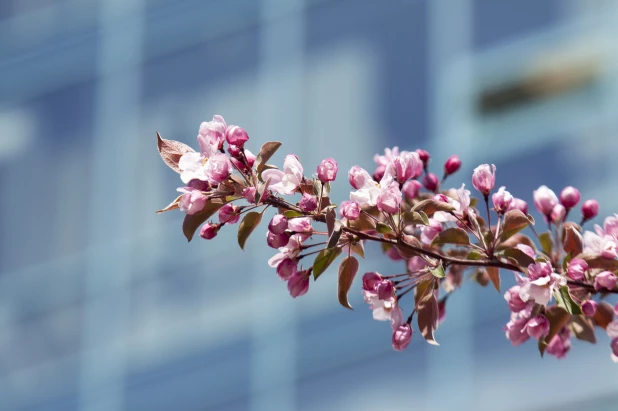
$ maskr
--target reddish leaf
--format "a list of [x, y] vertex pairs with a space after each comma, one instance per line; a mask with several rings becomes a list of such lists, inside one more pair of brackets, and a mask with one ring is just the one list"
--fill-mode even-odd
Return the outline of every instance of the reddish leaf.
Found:
[[595, 344], [596, 340], [594, 328], [590, 320], [581, 314], [576, 316], [572, 316], [571, 321], [571, 330], [577, 339], [585, 341]]
[[171, 203], [166, 207], [163, 209], [156, 211], [156, 213], [161, 213], [179, 208], [179, 202], [182, 195], [180, 195]]
[[158, 150], [163, 160], [171, 169], [180, 174], [181, 172], [178, 166], [178, 163], [183, 154], [190, 152], [196, 152], [192, 148], [185, 144], [177, 141], [171, 140], [162, 139], [159, 133], [157, 131], [157, 138]]
[[437, 301], [433, 292], [430, 292], [430, 297], [426, 299], [421, 299], [416, 307], [417, 309], [417, 317], [419, 330], [428, 343], [434, 345], [439, 345], [435, 339], [434, 332], [438, 326], [438, 317], [439, 313]]
[[496, 267], [486, 267], [486, 270], [489, 278], [494, 286], [498, 292], [500, 292], [501, 278], [500, 280], [499, 269]]
[[606, 329], [608, 324], [613, 321], [614, 317], [614, 310], [613, 306], [608, 303], [604, 301], [598, 304], [597, 309], [593, 317], [594, 323], [601, 328]]
[[538, 346], [541, 356], [543, 356], [548, 344], [555, 335], [567, 324], [571, 317], [571, 315], [562, 308], [556, 306], [552, 306], [545, 310], [545, 315], [548, 320], [550, 324], [550, 329], [548, 334], [545, 338], [539, 340]]
[[262, 171], [265, 167], [266, 163], [283, 143], [277, 142], [267, 142], [262, 146], [254, 163], [257, 170], [257, 174], [260, 175]]
[[344, 259], [341, 263], [339, 267], [338, 286], [338, 300], [340, 304], [347, 308], [352, 309], [352, 307], [349, 303], [347, 296], [359, 267], [359, 263], [357, 259], [353, 256], [349, 256]]
[[502, 226], [502, 232], [500, 236], [500, 240], [503, 241], [509, 238], [530, 224], [530, 221], [527, 216], [519, 210], [515, 209], [509, 211], [505, 214], [504, 219]]
[[583, 249], [583, 241], [582, 237], [578, 231], [572, 226], [566, 226], [563, 230], [563, 248], [566, 253], [570, 253], [572, 257], [582, 253]]
[[262, 214], [258, 212], [248, 212], [242, 220], [239, 226], [238, 231], [238, 241], [239, 245], [243, 251], [247, 240], [251, 234], [259, 224], [261, 222]]
[[534, 259], [529, 256], [521, 250], [517, 248], [509, 248], [500, 253], [504, 256], [515, 261], [517, 265], [524, 268], [531, 264], [535, 263]]
[[449, 212], [455, 210], [455, 207], [447, 203], [432, 199], [427, 199], [420, 202], [413, 207], [412, 211], [418, 212], [423, 211], [427, 216], [431, 216], [437, 211], [444, 211]]

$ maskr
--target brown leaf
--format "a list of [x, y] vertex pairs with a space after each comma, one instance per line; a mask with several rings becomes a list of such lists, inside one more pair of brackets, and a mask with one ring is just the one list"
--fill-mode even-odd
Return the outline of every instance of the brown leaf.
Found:
[[585, 316], [581, 315], [571, 316], [571, 330], [577, 339], [585, 341], [595, 344], [596, 340], [594, 328], [590, 320], [588, 320]]
[[203, 223], [214, 214], [226, 203], [220, 199], [212, 199], [206, 203], [205, 207], [199, 212], [195, 214], [191, 215], [186, 214], [183, 224], [183, 232], [188, 240], [190, 242], [193, 237], [195, 232], [199, 227]]
[[500, 240], [502, 241], [506, 240], [530, 224], [530, 221], [527, 216], [519, 210], [515, 209], [509, 211], [505, 213], [503, 222], [502, 227], [502, 232], [500, 236]]
[[572, 257], [581, 254], [583, 250], [583, 239], [579, 232], [572, 226], [567, 226], [563, 228], [563, 248], [566, 253], [570, 253]]
[[500, 280], [499, 269], [496, 267], [486, 267], [486, 270], [490, 280], [498, 292], [500, 292], [501, 278]]
[[596, 254], [583, 253], [577, 257], [583, 259], [588, 263], [589, 268], [596, 268], [613, 271], [618, 269], [618, 260], [612, 259], [608, 259]]
[[614, 308], [608, 302], [603, 301], [598, 304], [597, 309], [593, 317], [593, 320], [596, 326], [606, 329], [608, 324], [613, 321], [614, 317]]
[[528, 267], [528, 265], [536, 263], [534, 262], [536, 261], [521, 250], [517, 248], [509, 248], [501, 252], [504, 256], [514, 260], [518, 266], [523, 267]]
[[418, 212], [423, 211], [426, 215], [430, 217], [437, 211], [442, 211], [449, 212], [455, 210], [455, 207], [447, 203], [432, 199], [427, 199], [422, 201], [421, 201], [414, 206], [411, 210]]
[[344, 259], [341, 263], [339, 267], [338, 286], [338, 300], [340, 304], [347, 308], [352, 309], [352, 307], [349, 302], [347, 296], [359, 267], [359, 263], [357, 259], [353, 256], [349, 256]]
[[468, 233], [464, 230], [460, 228], [451, 227], [446, 229], [442, 231], [433, 239], [432, 244], [433, 245], [453, 244], [460, 245], [470, 245]]
[[162, 139], [159, 133], [157, 131], [157, 138], [158, 150], [163, 160], [171, 169], [180, 174], [181, 172], [178, 166], [178, 163], [183, 154], [190, 152], [196, 152], [192, 148], [185, 144], [177, 141], [171, 140]]
[[242, 220], [239, 226], [238, 231], [238, 243], [243, 251], [247, 240], [251, 234], [259, 224], [261, 222], [262, 214], [258, 212], [248, 212]]
[[417, 317], [419, 330], [428, 343], [434, 345], [439, 345], [435, 339], [434, 332], [438, 326], [438, 317], [439, 313], [437, 301], [433, 292], [430, 291], [430, 298], [420, 300], [418, 305], [416, 306], [417, 310]]
[[336, 217], [336, 213], [335, 210], [332, 208], [326, 211], [326, 219], [327, 231], [329, 238], [332, 234], [335, 226]]
[[180, 195], [171, 203], [163, 209], [156, 211], [156, 213], [162, 213], [167, 211], [174, 210], [179, 208], [179, 202], [182, 195]]
[[281, 142], [267, 142], [261, 147], [257, 157], [254, 163], [258, 175], [260, 175], [266, 164], [266, 163], [272, 156], [282, 144]]
[[545, 310], [545, 316], [548, 320], [550, 324], [550, 329], [548, 335], [544, 339], [540, 339], [538, 345], [539, 350], [542, 356], [543, 356], [548, 344], [555, 335], [567, 324], [571, 317], [571, 315], [562, 308], [556, 306], [552, 306]]
[[533, 241], [527, 236], [521, 233], [517, 233], [509, 238], [509, 239], [500, 243], [497, 249], [510, 248], [515, 248], [518, 244], [522, 244], [526, 245], [530, 247], [534, 250], [536, 250], [536, 247]]

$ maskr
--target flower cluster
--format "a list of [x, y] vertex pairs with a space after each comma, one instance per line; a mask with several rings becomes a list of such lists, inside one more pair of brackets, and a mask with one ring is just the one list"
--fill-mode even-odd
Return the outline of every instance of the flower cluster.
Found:
[[[463, 163], [456, 155], [445, 160], [441, 179], [430, 171], [430, 155], [426, 150], [404, 151], [394, 147], [374, 156], [375, 168], [371, 173], [358, 165], [351, 168], [346, 175], [351, 189], [339, 205], [333, 203], [330, 184], [339, 174], [338, 163], [332, 158], [325, 158], [308, 176], [299, 157], [293, 154], [286, 155], [281, 168], [268, 163], [280, 146], [279, 142], [266, 142], [255, 156], [245, 146], [250, 137], [243, 128], [228, 124], [218, 115], [200, 125], [198, 135], [199, 152], [180, 142], [158, 138], [159, 152], [166, 164], [180, 175], [183, 186], [178, 188], [179, 196], [161, 212], [178, 209], [185, 213], [183, 231], [189, 242], [198, 230], [204, 240], [214, 239], [223, 227], [238, 224], [238, 244], [244, 249], [247, 239], [258, 226], [267, 210], [275, 211], [267, 224], [266, 243], [277, 252], [267, 261], [295, 299], [308, 293], [311, 277], [315, 281], [339, 258], [337, 299], [344, 307], [351, 308], [347, 295], [360, 268], [359, 257], [364, 258], [366, 245], [375, 241], [389, 258], [402, 263], [401, 272], [387, 275], [369, 271], [362, 276], [362, 294], [375, 320], [391, 322], [391, 344], [396, 351], [404, 350], [412, 341], [414, 319], [418, 331], [427, 342], [437, 345], [435, 333], [445, 319], [447, 298], [461, 286], [467, 275], [482, 287], [491, 284], [500, 292], [502, 275], [511, 271], [515, 284], [503, 294], [511, 315], [505, 327], [506, 338], [516, 347], [532, 338], [537, 341], [540, 353], [562, 358], [570, 351], [573, 338], [595, 343], [598, 329], [609, 335], [611, 358], [618, 363], [618, 304], [612, 299], [618, 292], [618, 215], [607, 217], [602, 225], [586, 231], [582, 227], [599, 213], [599, 205], [593, 198], [583, 202], [578, 213], [576, 209], [582, 198], [575, 187], [565, 187], [558, 197], [548, 186], [540, 186], [531, 196], [548, 229], [540, 233], [524, 199], [514, 197], [503, 185], [496, 189], [496, 165], [484, 164], [474, 168], [470, 185], [481, 195], [475, 199], [465, 185], [458, 188], [444, 187], [448, 177], [460, 169]], [[579, 221], [568, 220], [575, 215]]]

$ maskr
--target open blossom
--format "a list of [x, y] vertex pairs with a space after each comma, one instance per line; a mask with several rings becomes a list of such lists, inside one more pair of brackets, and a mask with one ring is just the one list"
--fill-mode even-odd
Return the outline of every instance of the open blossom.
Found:
[[[618, 214], [614, 214], [614, 216], [610, 216], [605, 219], [602, 232], [606, 235], [611, 236], [618, 240]], [[595, 226], [597, 232], [600, 233], [598, 226]]]
[[393, 349], [397, 351], [402, 351], [411, 343], [412, 337], [413, 332], [410, 325], [406, 323], [399, 326], [393, 331], [392, 342]]
[[269, 189], [280, 194], [292, 194], [297, 190], [301, 183], [303, 178], [303, 168], [297, 156], [291, 154], [286, 156], [284, 160], [283, 171], [275, 169], [269, 169], [262, 172], [262, 177], [265, 181], [270, 180]]
[[533, 192], [534, 203], [538, 211], [545, 216], [550, 216], [553, 210], [555, 205], [558, 204], [558, 199], [555, 193], [545, 185], [543, 185]]
[[290, 295], [294, 298], [301, 296], [307, 293], [309, 286], [309, 278], [306, 271], [295, 271], [290, 277], [288, 281], [288, 288]]
[[618, 282], [618, 277], [610, 271], [603, 271], [595, 276], [594, 281], [594, 287], [596, 291], [605, 290], [611, 290], [615, 289]]
[[340, 211], [341, 215], [351, 221], [358, 219], [360, 215], [360, 209], [357, 203], [352, 201], [343, 201], [340, 206]]
[[379, 321], [386, 321], [391, 320], [393, 312], [400, 314], [396, 299], [394, 293], [394, 287], [385, 283], [388, 280], [383, 280], [379, 274], [374, 272], [368, 272], [363, 277], [363, 285], [362, 292], [366, 303], [370, 304], [370, 307], [373, 311], [373, 318]]
[[391, 149], [389, 148], [385, 148], [384, 155], [375, 154], [373, 159], [378, 166], [382, 166], [386, 167], [390, 163], [398, 156], [400, 155], [399, 148], [396, 146]]
[[201, 190], [195, 188], [189, 187], [184, 187], [176, 189], [177, 191], [183, 193], [179, 201], [179, 208], [184, 212], [190, 215], [192, 215], [202, 210], [207, 202], [208, 198]]
[[499, 188], [498, 192], [492, 195], [492, 200], [495, 211], [499, 214], [505, 213], [508, 209], [513, 199], [512, 195], [507, 191], [506, 191], [504, 186]]
[[520, 290], [520, 285], [515, 285], [505, 292], [504, 297], [507, 302], [509, 308], [511, 312], [516, 313], [521, 311], [525, 309], [528, 305], [528, 303], [524, 302], [521, 298], [519, 294]]
[[348, 179], [350, 184], [353, 188], [358, 189], [364, 188], [370, 186], [375, 186], [375, 183], [372, 178], [367, 171], [359, 166], [353, 166], [348, 173]]
[[486, 196], [488, 195], [493, 188], [495, 184], [495, 180], [496, 166], [492, 164], [491, 167], [487, 164], [483, 164], [474, 169], [472, 179], [473, 185], [476, 189]]
[[588, 269], [588, 265], [586, 261], [578, 258], [575, 258], [570, 261], [567, 269], [567, 273], [570, 278], [574, 280], [583, 280], [585, 277], [585, 273]]
[[393, 159], [392, 163], [395, 169], [395, 174], [399, 183], [403, 183], [411, 178], [415, 178], [421, 175], [423, 171], [423, 164], [418, 154], [414, 152], [402, 152], [401, 154]]
[[524, 315], [517, 313], [511, 313], [511, 319], [506, 325], [505, 329], [506, 333], [506, 337], [514, 346], [518, 346], [524, 343], [530, 338], [529, 334], [525, 332], [525, 328], [528, 322], [528, 317]]
[[362, 169], [355, 171], [353, 176], [350, 170], [350, 181], [354, 187], [356, 183], [363, 183], [357, 190], [350, 193], [350, 200], [355, 202], [362, 207], [366, 205], [371, 206], [378, 205], [381, 211], [394, 212], [398, 210], [402, 197], [397, 184], [394, 180], [394, 168], [390, 165], [386, 171], [379, 184], [372, 180], [367, 180], [365, 175], [366, 171]]
[[319, 178], [321, 182], [325, 183], [326, 182], [335, 181], [338, 170], [338, 166], [336, 161], [332, 158], [327, 158], [321, 162], [317, 169], [318, 178]]
[[571, 347], [570, 332], [567, 328], [563, 328], [558, 334], [554, 336], [548, 344], [546, 351], [547, 354], [552, 355], [559, 359], [565, 358]]
[[441, 223], [431, 217], [429, 220], [429, 225], [425, 226], [421, 226], [421, 241], [426, 244], [431, 244], [434, 239], [443, 229]]
[[605, 258], [610, 259], [614, 259], [618, 257], [617, 242], [615, 238], [611, 236], [607, 235], [600, 236], [590, 231], [586, 231], [583, 236], [585, 248], [587, 250], [600, 255]]
[[225, 121], [222, 116], [216, 114], [210, 122], [202, 122], [199, 129], [198, 140], [202, 152], [205, 156], [209, 157], [216, 152], [223, 143], [226, 133], [227, 126]]
[[400, 204], [402, 200], [402, 195], [396, 183], [394, 183], [382, 189], [377, 199], [377, 206], [379, 210], [389, 213], [394, 213], [398, 211]]
[[550, 325], [548, 320], [545, 316], [541, 315], [537, 315], [529, 320], [526, 325], [524, 329], [528, 334], [531, 337], [537, 340], [546, 336], [549, 332]]
[[285, 258], [295, 259], [300, 252], [300, 247], [305, 238], [300, 234], [295, 234], [290, 236], [288, 243], [284, 246], [279, 248], [279, 253], [275, 255], [268, 260], [268, 265], [271, 267], [277, 267]]
[[550, 301], [555, 288], [566, 284], [566, 279], [558, 274], [552, 272], [551, 264], [542, 262], [540, 263], [531, 264], [528, 266], [529, 278], [527, 278], [517, 275], [517, 279], [520, 286], [520, 297], [525, 302], [533, 301], [542, 305], [546, 305]]
[[562, 190], [560, 197], [560, 201], [563, 206], [568, 209], [575, 207], [580, 200], [581, 196], [579, 191], [575, 187], [569, 186]]

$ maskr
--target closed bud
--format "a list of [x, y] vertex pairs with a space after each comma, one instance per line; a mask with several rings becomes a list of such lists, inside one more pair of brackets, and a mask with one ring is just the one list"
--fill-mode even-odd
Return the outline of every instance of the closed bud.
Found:
[[242, 150], [242, 148], [234, 145], [229, 145], [227, 151], [230, 156], [234, 158], [239, 158], [241, 154]]
[[383, 280], [376, 284], [376, 292], [380, 300], [388, 300], [392, 298], [394, 294], [395, 288], [392, 282], [388, 280]]
[[430, 154], [426, 151], [422, 149], [417, 149], [415, 152], [418, 154], [420, 159], [425, 167], [427, 167], [427, 165], [430, 159]]
[[311, 219], [308, 217], [303, 217], [299, 218], [295, 218], [288, 220], [288, 229], [296, 233], [304, 233], [308, 234], [312, 232]]
[[566, 215], [566, 208], [561, 204], [556, 204], [552, 210], [550, 217], [551, 222], [555, 224], [559, 224], [559, 223], [563, 222], [564, 219]]
[[308, 193], [304, 193], [299, 204], [299, 207], [305, 212], [311, 212], [317, 209], [317, 197]]
[[375, 272], [368, 272], [363, 275], [362, 282], [362, 289], [366, 291], [375, 291], [375, 289], [378, 283], [382, 281], [382, 277], [379, 273]]
[[563, 206], [568, 209], [572, 208], [576, 206], [580, 200], [581, 196], [579, 191], [575, 187], [569, 186], [562, 190], [560, 197], [560, 201]]
[[597, 201], [593, 199], [589, 199], [591, 200], [586, 200], [583, 204], [581, 209], [583, 218], [585, 220], [589, 220], [597, 216], [597, 215], [599, 211], [599, 205]]
[[229, 203], [221, 207], [218, 212], [219, 222], [222, 223], [233, 224], [239, 221], [240, 215], [239, 213], [240, 209], [239, 207]]
[[420, 159], [419, 155], [414, 152], [406, 152], [398, 156], [393, 159], [392, 163], [394, 166], [397, 179], [400, 183], [404, 183], [406, 181], [411, 178], [415, 178], [421, 175], [423, 170], [423, 163]]
[[593, 317], [595, 314], [597, 309], [598, 303], [593, 300], [588, 300], [583, 303], [582, 303], [581, 307], [584, 314], [585, 315], [589, 317]]
[[489, 164], [483, 164], [474, 169], [472, 180], [473, 186], [480, 192], [486, 197], [493, 188], [495, 184], [495, 180], [496, 166], [492, 164], [490, 168]]
[[242, 128], [238, 126], [232, 126], [227, 127], [226, 134], [226, 139], [229, 145], [233, 145], [239, 147], [244, 147], [245, 142], [249, 140], [249, 137], [246, 131]]
[[395, 183], [389, 187], [383, 190], [379, 195], [377, 199], [377, 206], [379, 210], [388, 213], [396, 213], [399, 209], [402, 198], [402, 195], [397, 185]]
[[247, 187], [243, 189], [242, 194], [243, 198], [244, 198], [251, 204], [255, 204], [256, 200], [255, 199], [255, 195], [256, 191], [255, 187]]
[[529, 336], [537, 340], [546, 336], [549, 332], [550, 324], [546, 317], [542, 315], [538, 315], [538, 316], [531, 318], [527, 323], [525, 328]]
[[444, 166], [444, 171], [445, 175], [450, 175], [456, 172], [460, 169], [462, 163], [460, 159], [457, 155], [452, 155], [454, 156], [449, 157], [445, 163]]
[[575, 258], [570, 261], [567, 269], [567, 273], [570, 278], [574, 280], [580, 281], [585, 278], [585, 273], [588, 269], [588, 265], [584, 259]]
[[295, 260], [290, 258], [286, 258], [280, 262], [276, 270], [277, 274], [282, 280], [287, 281], [293, 274], [297, 272], [297, 266], [298, 262]]
[[499, 214], [504, 214], [508, 209], [513, 199], [512, 195], [507, 191], [503, 185], [498, 191], [492, 195], [492, 200], [495, 211]]
[[360, 209], [357, 203], [353, 201], [343, 201], [340, 206], [340, 211], [341, 215], [351, 221], [358, 219], [360, 215]]
[[543, 185], [533, 192], [534, 203], [538, 211], [544, 216], [549, 217], [553, 210], [555, 205], [558, 203], [558, 199], [554, 192], [550, 189], [547, 186]]
[[205, 239], [208, 240], [212, 239], [212, 238], [216, 237], [220, 227], [218, 224], [206, 223], [201, 227], [200, 232], [200, 236]]
[[268, 230], [276, 234], [281, 234], [285, 232], [285, 231], [288, 227], [288, 221], [286, 217], [284, 215], [280, 214], [276, 214], [270, 221], [268, 226]]
[[247, 163], [247, 166], [248, 164], [249, 168], [252, 168], [255, 162], [256, 158], [256, 157], [253, 153], [248, 150], [245, 149], [244, 152]]
[[278, 249], [278, 248], [286, 246], [288, 244], [290, 237], [290, 235], [285, 233], [277, 234], [270, 231], [267, 231], [267, 244], [272, 248]]
[[435, 174], [431, 173], [426, 173], [422, 181], [423, 186], [428, 190], [434, 192], [436, 191], [439, 185], [439, 180], [437, 176]]
[[374, 180], [377, 182], [381, 181], [384, 175], [386, 170], [386, 166], [384, 165], [378, 165], [372, 176], [373, 180]]
[[353, 166], [348, 173], [349, 182], [352, 187], [356, 189], [360, 189], [369, 183], [372, 183], [373, 179], [368, 173], [368, 172], [359, 166]]
[[595, 276], [594, 281], [594, 287], [596, 291], [607, 290], [614, 290], [618, 282], [618, 278], [610, 271], [603, 271]]
[[294, 298], [301, 296], [307, 293], [309, 286], [309, 280], [307, 270], [294, 272], [291, 276], [288, 281], [288, 288], [290, 295]]
[[402, 351], [411, 343], [412, 337], [413, 332], [409, 324], [405, 323], [405, 324], [400, 325], [393, 331], [392, 342], [393, 349], [397, 351]]
[[338, 165], [336, 161], [332, 158], [328, 158], [323, 160], [317, 168], [317, 172], [319, 180], [324, 183], [326, 182], [335, 181], [338, 170]]
[[523, 200], [518, 198], [513, 198], [507, 210], [507, 211], [514, 210], [516, 210], [515, 209], [520, 211], [526, 215], [528, 214], [528, 207], [527, 203]]
[[422, 186], [420, 182], [416, 180], [409, 180], [403, 185], [402, 190], [403, 195], [408, 199], [412, 200], [412, 199], [416, 198]]

